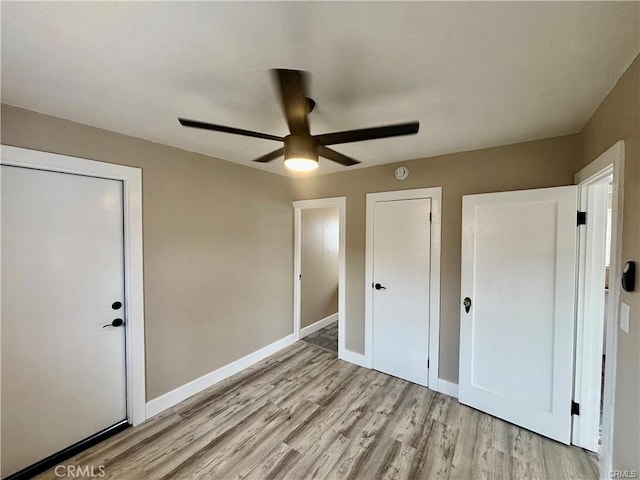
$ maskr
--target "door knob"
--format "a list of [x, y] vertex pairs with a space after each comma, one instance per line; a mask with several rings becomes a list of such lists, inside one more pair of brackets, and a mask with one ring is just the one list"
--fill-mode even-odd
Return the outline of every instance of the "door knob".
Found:
[[387, 288], [383, 286], [379, 283], [376, 283], [374, 286], [375, 289], [378, 290], [385, 289]]
[[102, 328], [113, 327], [119, 327], [123, 325], [124, 325], [124, 321], [122, 319], [118, 318], [116, 318], [110, 323], [103, 326]]
[[466, 297], [463, 302], [463, 303], [466, 313], [469, 313], [472, 303], [470, 298], [468, 297]]

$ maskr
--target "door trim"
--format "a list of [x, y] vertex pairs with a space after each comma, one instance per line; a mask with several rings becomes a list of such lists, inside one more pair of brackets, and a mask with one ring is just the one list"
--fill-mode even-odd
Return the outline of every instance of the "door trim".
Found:
[[0, 164], [116, 180], [123, 182], [124, 248], [124, 307], [127, 321], [125, 325], [127, 397], [127, 421], [134, 426], [146, 420], [145, 405], [146, 396], [145, 385], [144, 313], [142, 219], [142, 169], [46, 152], [2, 145], [0, 149], [1, 155]]
[[364, 355], [366, 367], [372, 368], [373, 362], [373, 294], [371, 286], [373, 279], [373, 239], [374, 235], [373, 212], [375, 202], [399, 200], [407, 200], [427, 198], [431, 199], [431, 211], [432, 215], [431, 230], [430, 300], [429, 323], [429, 354], [428, 387], [438, 392], [439, 353], [440, 297], [441, 230], [442, 187], [425, 188], [386, 192], [370, 193], [366, 195], [366, 236], [365, 259], [365, 351]]
[[300, 325], [301, 317], [301, 290], [300, 286], [301, 264], [301, 225], [302, 209], [338, 207], [339, 216], [338, 288], [338, 358], [348, 361], [350, 351], [346, 351], [346, 337], [345, 333], [346, 319], [346, 237], [346, 197], [333, 197], [329, 198], [293, 201], [294, 213], [294, 300], [293, 323], [295, 340], [302, 338]]
[[[623, 222], [625, 146], [624, 140], [620, 140], [577, 173], [574, 178], [574, 183], [583, 186], [596, 181], [603, 176], [613, 173], [611, 248], [611, 260], [609, 276], [610, 280], [609, 300], [606, 315], [606, 337], [605, 352], [606, 356], [603, 401], [602, 440], [600, 452], [600, 472], [608, 472], [612, 470], [612, 465], [615, 392], [615, 383], [617, 364], [617, 345], [620, 297], [620, 285], [619, 281], [622, 262], [622, 234]], [[578, 377], [581, 372], [577, 367], [573, 384], [578, 385]], [[581, 338], [576, 337], [576, 349], [581, 347]], [[578, 286], [578, 298], [581, 298], [580, 286]], [[579, 420], [574, 418], [574, 423]], [[580, 255], [584, 254], [581, 250]]]
[[585, 212], [587, 217], [586, 225], [581, 225], [578, 229], [578, 253], [575, 356], [575, 368], [573, 400], [580, 405], [580, 414], [572, 417], [572, 444], [576, 445], [597, 453], [599, 449], [599, 433], [602, 372], [603, 336], [611, 310], [606, 304], [605, 281], [606, 246], [608, 183], [612, 179], [613, 165], [609, 166], [578, 185], [578, 200], [579, 210]]

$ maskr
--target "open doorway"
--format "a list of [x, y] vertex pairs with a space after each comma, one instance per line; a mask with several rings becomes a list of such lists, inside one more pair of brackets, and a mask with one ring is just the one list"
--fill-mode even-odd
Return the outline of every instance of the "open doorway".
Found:
[[305, 341], [338, 355], [344, 346], [344, 197], [294, 202], [295, 216], [295, 283], [294, 330], [297, 339]]
[[618, 279], [621, 265], [620, 250], [622, 203], [622, 178], [620, 174], [623, 170], [624, 143], [618, 142], [576, 175], [576, 182], [579, 187], [580, 211], [586, 212], [586, 224], [580, 226], [579, 238], [578, 283], [574, 396], [574, 409], [572, 443], [592, 451], [600, 453], [601, 471], [610, 471], [611, 435], [617, 337], [617, 318], [620, 290]]

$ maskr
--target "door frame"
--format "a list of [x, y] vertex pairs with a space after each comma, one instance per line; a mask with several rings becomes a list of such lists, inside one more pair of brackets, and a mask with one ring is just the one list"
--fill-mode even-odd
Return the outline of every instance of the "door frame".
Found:
[[[617, 365], [617, 326], [619, 321], [620, 287], [619, 281], [622, 264], [622, 237], [625, 148], [624, 140], [620, 140], [575, 175], [573, 182], [579, 186], [579, 200], [581, 208], [587, 200], [586, 195], [587, 188], [607, 176], [613, 175], [612, 198], [611, 254], [609, 277], [609, 296], [605, 321], [606, 337], [605, 352], [606, 358], [604, 378], [602, 436], [600, 455], [600, 472], [609, 472], [612, 468], [612, 450], [615, 392], [615, 381]], [[588, 325], [583, 324], [584, 320], [578, 311], [576, 322], [584, 335], [576, 335], [576, 355], [579, 351], [584, 356], [593, 353], [586, 344], [585, 340], [591, 333]], [[576, 361], [574, 384], [574, 391], [578, 392], [582, 385], [586, 385], [591, 381], [581, 367], [580, 362]], [[587, 252], [585, 248], [585, 235], [580, 232], [579, 265], [579, 279], [586, 272]], [[574, 416], [573, 437], [571, 442], [581, 446], [580, 431], [581, 417]], [[589, 293], [585, 288], [585, 282], [578, 280], [577, 302], [578, 306]], [[586, 408], [600, 408], [592, 405]]]
[[125, 324], [127, 401], [127, 421], [134, 426], [143, 422], [146, 418], [144, 313], [142, 219], [142, 170], [139, 168], [114, 164], [5, 145], [0, 145], [0, 164], [5, 165], [116, 180], [121, 181], [123, 185], [124, 249], [124, 307], [127, 320]]
[[329, 198], [293, 201], [294, 213], [294, 301], [293, 321], [294, 335], [297, 341], [301, 338], [301, 273], [302, 244], [301, 240], [302, 226], [302, 209], [337, 207], [339, 216], [338, 277], [338, 355], [339, 359], [345, 359], [346, 343], [345, 337], [346, 313], [346, 259], [345, 251], [346, 240], [346, 197], [333, 197]]
[[600, 394], [602, 375], [603, 333], [610, 313], [609, 308], [605, 307], [604, 270], [606, 255], [606, 244], [608, 184], [613, 172], [613, 166], [610, 165], [578, 184], [579, 211], [586, 212], [587, 218], [586, 225], [582, 225], [578, 231], [578, 280], [577, 284], [575, 370], [573, 400], [580, 404], [580, 414], [573, 417], [572, 438], [573, 444], [597, 453], [599, 448], [598, 441], [598, 430], [600, 422]]
[[373, 279], [374, 206], [376, 202], [387, 201], [420, 199], [427, 198], [431, 199], [431, 246], [429, 322], [429, 351], [428, 388], [438, 391], [439, 351], [440, 301], [441, 236], [442, 187], [432, 187], [397, 191], [370, 193], [366, 194], [366, 236], [365, 259], [365, 282], [364, 286], [365, 294], [365, 341], [364, 364], [371, 369], [373, 365], [373, 291], [371, 287]]

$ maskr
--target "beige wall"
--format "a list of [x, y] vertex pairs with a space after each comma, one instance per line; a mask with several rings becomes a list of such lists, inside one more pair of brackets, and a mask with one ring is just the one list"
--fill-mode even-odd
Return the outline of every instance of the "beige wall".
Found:
[[[620, 139], [625, 139], [624, 200], [622, 262], [633, 260], [640, 263], [640, 57], [637, 57], [596, 111], [579, 135], [580, 153], [578, 169], [588, 164]], [[631, 305], [631, 317], [629, 333], [618, 329], [617, 375], [616, 383], [613, 454], [614, 469], [640, 469], [640, 287], [633, 293], [622, 292], [621, 300]]]
[[305, 327], [336, 313], [338, 309], [338, 261], [339, 239], [339, 211], [337, 207], [303, 209], [301, 213], [301, 266], [302, 278], [301, 301], [301, 326]]
[[399, 163], [320, 176], [292, 179], [295, 200], [340, 196], [346, 196], [346, 349], [362, 353], [364, 348], [364, 287], [365, 233], [365, 193], [439, 186], [443, 187], [441, 291], [440, 378], [457, 383], [458, 373], [461, 227], [461, 209], [462, 195], [480, 193], [537, 188], [573, 184], [577, 153], [577, 137], [573, 135], [563, 137], [404, 162], [400, 163], [410, 169], [409, 179], [401, 182], [395, 179], [394, 170]]
[[143, 199], [147, 393], [147, 399], [151, 399], [292, 333], [292, 278], [293, 222], [292, 199], [287, 178], [212, 158], [12, 107], [2, 105], [1, 141], [5, 144], [143, 168]]

